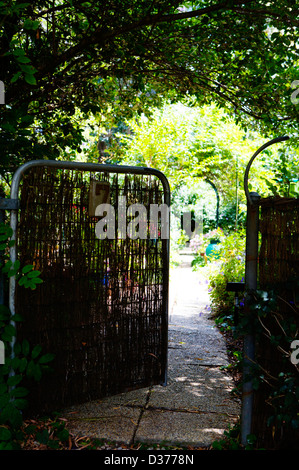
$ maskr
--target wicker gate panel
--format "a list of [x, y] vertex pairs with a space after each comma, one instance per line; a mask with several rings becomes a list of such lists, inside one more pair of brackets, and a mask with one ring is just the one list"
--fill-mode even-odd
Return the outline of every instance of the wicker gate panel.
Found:
[[[286, 354], [290, 351], [291, 336], [295, 334], [294, 339], [298, 339], [299, 319], [299, 200], [294, 198], [269, 197], [261, 200], [261, 206], [259, 230], [261, 242], [259, 256], [259, 289], [275, 293], [277, 297], [277, 303], [267, 315], [261, 319], [265, 329], [263, 334], [259, 336], [256, 342], [256, 361], [262, 369], [261, 374], [266, 378], [261, 383], [255, 395], [253, 413], [253, 434], [258, 435], [258, 446], [270, 449], [278, 449], [296, 442], [298, 447], [299, 434], [298, 429], [294, 429], [289, 421], [284, 420], [278, 425], [273, 419], [280, 405], [283, 409], [284, 390], [281, 394], [273, 395], [273, 391], [278, 385], [278, 378], [281, 372], [292, 376], [299, 373]], [[275, 341], [269, 339], [269, 335], [275, 337]], [[280, 416], [283, 416], [283, 411], [279, 411]]]
[[98, 181], [109, 186], [109, 202], [115, 210], [117, 229], [120, 199], [125, 197], [127, 206], [133, 203], [143, 204], [149, 211], [150, 204], [164, 204], [163, 189], [160, 179], [150, 174], [121, 174], [102, 171], [96, 172], [45, 167], [34, 167], [25, 174], [21, 183], [18, 234], [18, 251], [21, 265], [32, 264], [40, 271], [43, 282], [33, 292], [18, 286], [16, 292], [16, 310], [25, 320], [18, 329], [18, 339], [27, 338], [32, 345], [41, 344], [44, 352], [54, 352], [53, 371], [42, 378], [41, 383], [34, 388], [35, 397], [32, 401], [38, 405], [38, 410], [50, 410], [150, 385], [164, 383], [167, 364], [167, 323], [168, 277], [167, 241], [161, 237], [161, 225], [156, 240], [148, 236], [144, 239], [117, 236], [112, 239], [99, 239], [96, 234], [96, 227], [99, 217], [90, 215], [89, 199], [92, 181]]
[[270, 286], [279, 288], [281, 295], [289, 295], [289, 292], [284, 291], [294, 290], [295, 285], [298, 280], [299, 274], [299, 203], [298, 199], [292, 198], [278, 198], [266, 198], [261, 201], [261, 218], [260, 222], [261, 244], [259, 259], [259, 281], [261, 286]]

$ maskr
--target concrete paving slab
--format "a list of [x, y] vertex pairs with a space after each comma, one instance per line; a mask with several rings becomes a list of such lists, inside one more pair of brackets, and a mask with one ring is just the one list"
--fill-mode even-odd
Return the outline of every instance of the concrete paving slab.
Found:
[[134, 434], [141, 416], [142, 408], [138, 407], [135, 408], [124, 406], [114, 400], [99, 402], [95, 401], [67, 409], [62, 415], [68, 420], [68, 429], [71, 434], [78, 436], [84, 436], [102, 440], [122, 443], [126, 445], [131, 445]]
[[226, 421], [216, 415], [197, 413], [175, 412], [160, 410], [158, 411], [145, 411], [135, 436], [135, 442], [153, 443], [153, 436], [154, 441], [166, 445], [179, 445], [183, 446], [208, 447], [214, 441], [223, 437], [223, 433], [231, 422], [231, 419]]
[[231, 394], [232, 388], [232, 383], [230, 378], [224, 374], [218, 369], [187, 367], [180, 376], [172, 377], [167, 387], [154, 386], [150, 392], [147, 407], [166, 409], [174, 411], [197, 411], [202, 412], [225, 413], [230, 416], [238, 416], [240, 407], [239, 400], [233, 398]]
[[170, 365], [179, 363], [183, 368], [185, 364], [224, 366], [228, 364], [228, 360], [226, 348], [224, 340], [219, 331], [215, 331], [212, 327], [203, 329], [199, 327], [192, 330], [179, 326], [174, 327], [171, 323], [169, 326], [169, 340], [168, 361]]

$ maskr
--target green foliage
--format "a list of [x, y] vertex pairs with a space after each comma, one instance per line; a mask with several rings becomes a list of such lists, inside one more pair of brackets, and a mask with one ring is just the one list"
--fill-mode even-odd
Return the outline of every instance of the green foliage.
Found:
[[[23, 386], [24, 380], [40, 381], [43, 373], [49, 370], [49, 365], [55, 356], [49, 353], [43, 354], [41, 345], [36, 345], [32, 347], [26, 339], [20, 343], [16, 341], [16, 323], [23, 320], [18, 314], [12, 315], [10, 309], [5, 305], [0, 305], [0, 339], [4, 345], [5, 349], [5, 363], [0, 366], [0, 449], [4, 450], [17, 449], [20, 447], [20, 441], [23, 437], [21, 427], [23, 422], [22, 413], [28, 404], [27, 397], [29, 392], [27, 388]], [[37, 285], [43, 281], [39, 278], [40, 272], [33, 270], [33, 266], [29, 265], [21, 269], [20, 264], [18, 260], [13, 264], [7, 259], [8, 253], [7, 251], [3, 258], [1, 269], [8, 277], [15, 275], [18, 280], [19, 284], [27, 288], [35, 289]], [[9, 239], [11, 235], [11, 229], [4, 224], [0, 224], [0, 238], [2, 250], [7, 250], [14, 243]]]
[[[273, 174], [273, 178], [264, 177], [265, 182], [273, 195], [278, 195], [284, 197], [290, 197], [299, 196], [299, 186], [298, 182], [299, 168], [299, 154], [293, 150], [290, 149], [286, 148], [278, 150], [278, 155], [273, 157], [273, 161], [271, 166]], [[267, 162], [266, 165], [267, 169], [270, 170], [270, 166]]]
[[243, 447], [240, 442], [240, 424], [236, 424], [233, 428], [229, 428], [226, 432], [225, 430], [223, 434], [224, 435], [223, 439], [212, 442], [212, 446], [213, 450], [255, 450], [256, 436], [252, 434], [247, 436], [247, 444]]
[[[202, 107], [190, 106], [186, 103], [167, 104], [161, 109], [154, 109], [150, 117], [143, 116], [127, 122], [132, 130], [132, 135], [127, 135], [122, 138], [125, 145], [122, 161], [126, 163], [157, 168], [167, 175], [175, 199], [181, 197], [181, 192], [186, 184], [191, 185], [194, 178], [210, 179], [218, 189], [219, 193], [226, 198], [235, 199], [236, 186], [231, 184], [236, 178], [236, 172], [238, 172], [238, 185], [241, 180], [247, 163], [250, 157], [262, 141], [261, 136], [256, 133], [249, 134], [236, 125], [233, 119], [226, 113], [214, 104]], [[258, 172], [253, 169], [253, 175], [258, 176]]]
[[57, 417], [53, 420], [46, 418], [37, 424], [28, 425], [24, 429], [24, 436], [33, 435], [35, 440], [41, 444], [43, 448], [50, 450], [59, 450], [65, 443], [69, 441], [69, 433], [65, 426], [65, 422]]
[[[14, 1], [2, 0], [0, 11], [1, 80], [5, 83], [5, 98], [7, 105], [0, 107], [1, 136], [0, 140], [1, 174], [8, 180], [7, 173], [30, 158], [68, 158], [81, 150], [84, 139], [84, 120], [92, 115], [109, 128], [117, 127], [119, 122], [142, 112], [150, 113], [149, 108], [160, 104], [165, 97], [174, 102], [188, 95], [191, 105], [215, 103], [226, 107], [245, 127], [254, 126], [265, 131], [270, 135], [298, 129], [298, 105], [291, 103], [292, 83], [298, 77], [297, 23], [297, 10], [295, 2], [269, 0], [265, 9], [263, 0], [258, 0], [249, 7], [246, 3], [236, 5], [232, 2], [212, 4], [206, 0], [196, 6], [190, 2], [182, 4], [179, 0], [150, 2], [137, 0], [106, 1], [104, 9], [102, 3], [80, 2], [66, 2], [54, 6], [45, 0], [21, 3]], [[197, 148], [209, 158], [209, 147], [196, 142]]]
[[[220, 201], [218, 225], [227, 231], [244, 227], [246, 215], [246, 200], [243, 188], [243, 180], [246, 167], [254, 152], [265, 142], [265, 138], [256, 132], [245, 132], [230, 116], [214, 104], [201, 107], [187, 105], [186, 101], [174, 104], [165, 103], [162, 109], [153, 109], [150, 118], [144, 115], [126, 122], [131, 132], [119, 137], [122, 146], [119, 150], [119, 161], [126, 164], [158, 168], [166, 175], [170, 183], [172, 198], [172, 210], [178, 218], [181, 212], [194, 210], [196, 215], [202, 214], [204, 233], [216, 227], [216, 193], [208, 181], [215, 185]], [[274, 184], [277, 174], [281, 172], [279, 164], [284, 155], [287, 159], [294, 175], [298, 172], [298, 152], [288, 144], [284, 144], [282, 148], [272, 147], [262, 154], [261, 158], [256, 159], [250, 170], [249, 187], [263, 196], [273, 195], [269, 183]]]
[[220, 246], [220, 256], [219, 260], [213, 262], [209, 281], [211, 304], [212, 310], [217, 323], [223, 328], [227, 328], [231, 327], [233, 323], [234, 297], [234, 293], [228, 292], [226, 288], [227, 282], [243, 282], [245, 273], [245, 234], [243, 229], [239, 231], [231, 233], [224, 237]]
[[[268, 394], [266, 398], [267, 404], [271, 405], [272, 411], [267, 424], [275, 430], [275, 434], [283, 436], [283, 429], [297, 431], [299, 427], [299, 383], [298, 366], [290, 361], [291, 351], [291, 342], [297, 338], [298, 328], [298, 315], [292, 301], [282, 298], [273, 291], [266, 291], [258, 290], [246, 293], [246, 301], [249, 307], [248, 315], [242, 317], [238, 330], [239, 335], [249, 333], [254, 333], [257, 344], [262, 343], [267, 352], [268, 363], [265, 365], [263, 361], [263, 351], [257, 354], [256, 362], [252, 368], [254, 390], [258, 391], [262, 382], [267, 385]], [[267, 369], [267, 364], [271, 365], [272, 359], [278, 362], [279, 367], [275, 367], [276, 372]]]
[[295, 430], [299, 430], [299, 379], [298, 374], [286, 372], [285, 371], [278, 374], [276, 387], [270, 392], [269, 400], [273, 407], [273, 415], [269, 418], [268, 423], [269, 426], [273, 426], [278, 429], [282, 429], [286, 425]]
[[224, 201], [221, 207], [221, 211], [219, 217], [219, 225], [225, 232], [230, 232], [236, 229], [244, 229], [246, 222], [246, 213], [245, 204], [240, 204], [238, 208], [236, 200], [232, 202], [228, 201]]
[[[299, 384], [298, 365], [291, 362], [291, 343], [298, 338], [298, 316], [293, 301], [288, 301], [280, 297], [273, 291], [266, 291], [259, 290], [252, 292], [245, 292], [246, 302], [249, 308], [246, 315], [240, 315], [240, 322], [235, 332], [236, 338], [240, 338], [246, 334], [254, 334], [257, 344], [262, 343], [264, 349], [257, 354], [256, 361], [252, 366], [251, 371], [254, 390], [258, 393], [262, 383], [266, 384], [268, 392], [266, 399], [267, 403], [272, 409], [268, 419], [267, 425], [275, 431], [275, 435], [283, 435], [285, 429], [297, 432], [299, 428]], [[216, 321], [224, 332], [230, 331], [232, 326], [232, 319], [230, 315], [232, 307], [227, 307], [228, 301], [221, 275], [217, 274], [210, 277], [214, 287], [211, 293], [213, 300], [213, 311], [217, 313]], [[241, 448], [238, 426], [228, 432], [225, 432], [223, 440], [213, 443], [213, 448], [217, 450], [234, 449]], [[268, 362], [272, 360], [279, 361], [279, 368], [275, 367], [275, 370], [279, 369], [277, 373], [267, 369], [263, 360], [263, 352], [267, 348]], [[227, 270], [232, 269], [235, 273], [235, 277], [227, 279], [236, 281], [240, 280], [241, 273], [235, 263], [227, 262]], [[249, 436], [247, 449], [254, 449], [256, 445], [256, 436]], [[241, 241], [239, 248], [243, 247]]]

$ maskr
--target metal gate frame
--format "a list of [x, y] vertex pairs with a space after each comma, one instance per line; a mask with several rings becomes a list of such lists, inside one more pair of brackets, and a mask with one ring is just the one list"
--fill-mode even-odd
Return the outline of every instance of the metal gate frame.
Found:
[[[13, 232], [11, 239], [15, 241], [14, 245], [10, 248], [10, 261], [14, 264], [17, 259], [18, 254], [17, 241], [18, 214], [19, 208], [19, 189], [22, 178], [26, 171], [35, 167], [46, 167], [60, 169], [64, 169], [95, 172], [103, 172], [123, 174], [149, 175], [156, 176], [161, 182], [163, 187], [164, 203], [170, 208], [170, 189], [168, 181], [164, 174], [158, 170], [147, 167], [136, 167], [123, 165], [103, 164], [47, 160], [32, 160], [19, 167], [13, 175], [11, 187], [11, 203], [10, 226]], [[164, 284], [165, 305], [164, 319], [166, 327], [165, 342], [162, 346], [166, 353], [166, 362], [164, 378], [160, 385], [167, 386], [167, 359], [168, 337], [169, 284], [169, 268], [170, 246], [170, 210], [168, 216], [167, 238], [165, 240], [166, 251], [164, 254], [165, 257], [163, 262]], [[9, 281], [9, 306], [13, 316], [15, 313], [16, 277], [12, 276]], [[16, 336], [12, 341], [12, 355], [13, 353], [13, 347], [16, 341]]]

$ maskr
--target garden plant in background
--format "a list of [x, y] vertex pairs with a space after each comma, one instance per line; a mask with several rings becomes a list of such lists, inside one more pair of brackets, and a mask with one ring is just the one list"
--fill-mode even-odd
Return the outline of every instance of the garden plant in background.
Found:
[[[207, 234], [200, 239], [199, 237], [194, 239], [193, 245], [197, 250], [194, 260], [192, 261], [193, 269], [199, 269], [203, 265], [209, 280], [209, 288], [212, 313], [218, 325], [224, 324], [227, 327], [233, 327], [234, 294], [227, 291], [226, 287], [228, 282], [243, 282], [245, 273], [245, 230], [241, 230], [232, 232], [226, 235], [219, 229]], [[219, 257], [217, 259], [213, 258], [204, 262], [202, 261], [204, 258], [201, 254], [208, 243], [210, 236], [214, 236], [218, 235], [220, 242], [220, 248], [218, 252]]]
[[[195, 253], [195, 256], [191, 263], [194, 270], [201, 266], [204, 266], [207, 262], [208, 258], [212, 259], [216, 258], [213, 255], [213, 250], [210, 257], [207, 257], [207, 247], [214, 241], [220, 244], [224, 241], [225, 237], [223, 230], [219, 228], [210, 231], [204, 234], [196, 235], [190, 241], [190, 247], [192, 252]], [[217, 253], [217, 259], [219, 259], [220, 253]]]

